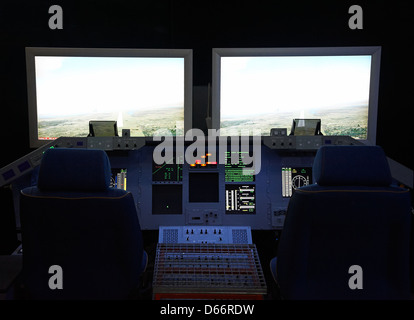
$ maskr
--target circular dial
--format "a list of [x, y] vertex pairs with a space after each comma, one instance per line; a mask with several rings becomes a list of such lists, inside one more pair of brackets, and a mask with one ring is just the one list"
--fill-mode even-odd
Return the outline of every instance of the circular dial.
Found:
[[300, 175], [295, 175], [297, 176], [293, 177], [292, 182], [293, 189], [296, 190], [296, 189], [309, 184], [309, 181], [307, 177]]

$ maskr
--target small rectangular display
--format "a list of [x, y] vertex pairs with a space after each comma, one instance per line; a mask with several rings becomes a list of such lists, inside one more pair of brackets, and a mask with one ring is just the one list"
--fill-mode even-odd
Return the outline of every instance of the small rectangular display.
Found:
[[152, 187], [152, 214], [182, 214], [182, 184], [153, 184]]
[[282, 197], [291, 197], [296, 189], [308, 185], [312, 183], [312, 167], [282, 167]]
[[127, 169], [113, 168], [111, 170], [112, 175], [111, 178], [110, 187], [120, 189], [127, 190]]
[[217, 163], [215, 155], [214, 155], [211, 153], [205, 153], [205, 154], [198, 158], [197, 160], [197, 157], [193, 163], [189, 163], [189, 168], [192, 169], [213, 169], [217, 168]]
[[[254, 169], [252, 167], [253, 162], [250, 163], [246, 160], [249, 155], [248, 152], [241, 152], [243, 151], [235, 152], [227, 151], [225, 155], [225, 182], [250, 182], [255, 181]], [[238, 163], [232, 163], [232, 157], [238, 158]]]
[[255, 186], [251, 184], [247, 185], [231, 184], [227, 184], [225, 188], [225, 196], [226, 210], [226, 214], [255, 214], [256, 212]]
[[177, 162], [175, 157], [171, 158], [171, 159], [160, 165], [156, 164], [153, 160], [152, 169], [152, 181], [163, 182], [177, 182], [182, 181], [182, 167], [183, 159]]
[[219, 191], [218, 193], [219, 185], [219, 175], [217, 172], [211, 173], [213, 172], [190, 172], [189, 175], [189, 202], [219, 202]]

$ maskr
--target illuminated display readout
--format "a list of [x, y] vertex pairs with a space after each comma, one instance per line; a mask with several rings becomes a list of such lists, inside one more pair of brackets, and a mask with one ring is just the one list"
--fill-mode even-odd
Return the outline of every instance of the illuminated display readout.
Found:
[[228, 184], [225, 188], [226, 214], [255, 214], [256, 210], [255, 185], [246, 185], [232, 184]]
[[[225, 155], [225, 182], [251, 182], [255, 181], [254, 169], [252, 167], [252, 163], [248, 164], [246, 159], [249, 155], [248, 152], [233, 152], [227, 151]], [[238, 163], [232, 163], [232, 156], [238, 157]]]
[[167, 161], [163, 164], [159, 165], [154, 162], [153, 161], [152, 170], [152, 181], [157, 181], [159, 182], [166, 181], [164, 182], [182, 181], [182, 164], [176, 162], [176, 158], [174, 157]]

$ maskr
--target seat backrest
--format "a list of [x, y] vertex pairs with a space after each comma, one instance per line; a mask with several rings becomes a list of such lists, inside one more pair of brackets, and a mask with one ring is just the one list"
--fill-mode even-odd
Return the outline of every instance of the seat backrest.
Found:
[[[324, 146], [319, 149], [314, 161], [313, 172], [316, 183], [296, 190], [289, 203], [288, 210], [278, 249], [277, 270], [277, 278], [283, 297], [293, 299], [410, 299], [409, 278], [410, 210], [410, 196], [408, 190], [390, 185], [392, 181], [387, 161], [382, 148], [373, 146]], [[351, 283], [355, 280], [360, 281], [361, 288], [355, 288]], [[355, 275], [352, 266], [357, 266], [361, 272]]]
[[[42, 299], [125, 299], [138, 284], [142, 270], [143, 250], [142, 236], [134, 201], [131, 193], [109, 187], [111, 172], [109, 160], [105, 152], [98, 150], [50, 149], [44, 154], [40, 168], [37, 186], [23, 189], [21, 193], [21, 206], [20, 211], [22, 231], [23, 259], [23, 270], [24, 282], [30, 297]], [[56, 265], [62, 269], [63, 289], [51, 289], [49, 281], [54, 281], [54, 274], [49, 272], [49, 268]]]

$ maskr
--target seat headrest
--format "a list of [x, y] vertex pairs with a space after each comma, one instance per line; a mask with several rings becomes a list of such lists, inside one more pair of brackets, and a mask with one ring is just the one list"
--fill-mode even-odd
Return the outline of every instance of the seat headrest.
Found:
[[313, 169], [313, 173], [316, 183], [323, 186], [388, 186], [392, 183], [392, 179], [388, 162], [384, 152], [382, 148], [378, 146], [322, 146], [318, 151], [314, 160]]
[[111, 169], [109, 160], [107, 154], [102, 150], [73, 149], [61, 148], [55, 149], [48, 149], [43, 156], [39, 171], [38, 184], [38, 188], [43, 191], [104, 191], [109, 188], [111, 175]]

